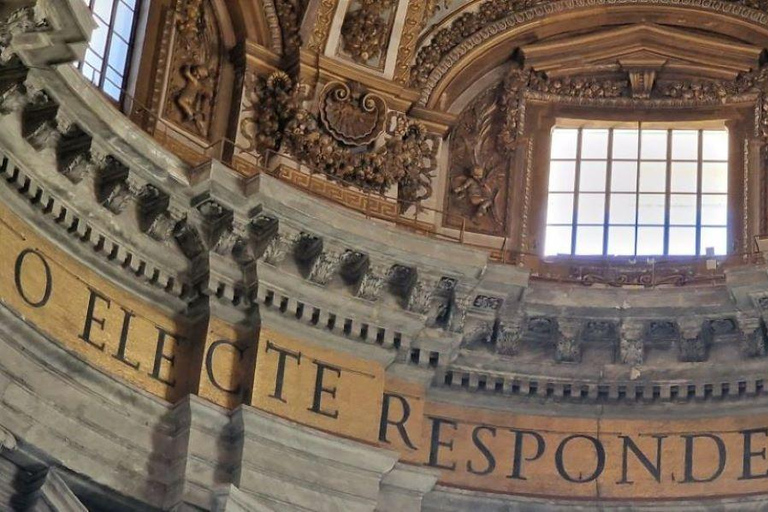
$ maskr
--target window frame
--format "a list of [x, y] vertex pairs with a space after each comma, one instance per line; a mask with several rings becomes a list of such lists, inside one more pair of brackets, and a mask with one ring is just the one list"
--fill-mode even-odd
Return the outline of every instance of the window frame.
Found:
[[[571, 223], [549, 222], [548, 214], [545, 230], [545, 241], [548, 237], [550, 227], [570, 229], [570, 252], [556, 255], [545, 254], [546, 258], [559, 257], [571, 257], [630, 258], [645, 257], [656, 258], [679, 257], [689, 258], [706, 256], [706, 248], [702, 246], [702, 231], [710, 229], [729, 229], [727, 217], [725, 225], [704, 224], [702, 216], [704, 202], [707, 197], [724, 197], [726, 213], [728, 208], [728, 192], [709, 192], [704, 190], [704, 168], [709, 164], [726, 164], [726, 183], [730, 175], [729, 152], [726, 148], [726, 160], [706, 158], [704, 147], [705, 132], [725, 132], [726, 139], [730, 139], [729, 132], [726, 126], [704, 128], [688, 126], [644, 126], [641, 121], [632, 127], [596, 126], [553, 126], [550, 135], [550, 146], [557, 130], [576, 132], [575, 155], [554, 157], [548, 158], [547, 181], [551, 180], [553, 163], [560, 162], [573, 164], [573, 181], [571, 189], [554, 190], [547, 186], [547, 204], [551, 204], [551, 195], [562, 196], [571, 199]], [[696, 191], [673, 191], [672, 181], [675, 163], [696, 165]], [[634, 191], [617, 191], [612, 188], [614, 166], [616, 162], [634, 164], [635, 182]], [[681, 224], [672, 222], [673, 199], [682, 196], [695, 196], [695, 218], [692, 223]], [[612, 254], [610, 248], [611, 228], [632, 228], [634, 254]], [[632, 224], [611, 221], [612, 212], [611, 205], [615, 197], [634, 196], [634, 220]], [[648, 224], [640, 220], [643, 196], [663, 196], [663, 221]], [[602, 232], [601, 254], [579, 254], [579, 232], [590, 227], [599, 228]], [[604, 187], [594, 190], [583, 190], [581, 177], [583, 169], [591, 162], [602, 163], [605, 177]], [[673, 254], [670, 233], [676, 229], [694, 229], [694, 254]], [[591, 194], [602, 196], [602, 222], [581, 222], [580, 201]], [[645, 164], [661, 164], [664, 169], [664, 190], [642, 190], [642, 171]], [[637, 145], [634, 158], [617, 157], [614, 151], [615, 132], [625, 130], [634, 132]], [[693, 131], [696, 135], [696, 159], [674, 157], [675, 134]], [[604, 156], [596, 157], [584, 156], [585, 130], [604, 131]], [[662, 230], [661, 251], [657, 253], [638, 252], [642, 228]], [[654, 132], [665, 137], [664, 156], [643, 157], [643, 142], [646, 135]], [[726, 233], [726, 252], [717, 256], [724, 256], [728, 254]]]
[[[101, 69], [97, 69], [87, 62], [85, 56], [77, 64], [77, 69], [82, 73], [84, 77], [102, 92], [106, 98], [117, 106], [123, 105], [126, 99], [126, 90], [131, 81], [131, 76], [134, 66], [134, 54], [136, 46], [141, 44], [138, 40], [140, 22], [144, 18], [143, 14], [144, 0], [135, 0], [129, 37], [126, 42], [127, 46], [124, 69], [120, 71], [123, 80], [120, 85], [109, 82], [120, 91], [119, 98], [114, 98], [105, 89], [105, 84], [108, 80], [107, 73], [110, 68], [117, 71], [110, 63], [110, 54], [112, 50], [112, 40], [116, 31], [115, 26], [120, 0], [112, 0], [110, 19], [107, 25], [107, 33], [104, 45], [104, 55], [97, 54], [89, 44], [85, 54], [89, 51], [97, 55], [102, 61]], [[83, 0], [94, 18], [98, 18], [102, 22], [107, 22], [93, 11], [95, 3], [101, 0]], [[85, 74], [86, 67], [99, 75], [98, 83], [94, 81]]]
[[526, 120], [520, 141], [516, 165], [520, 170], [519, 180], [511, 181], [511, 215], [520, 217], [521, 223], [511, 223], [508, 233], [510, 239], [519, 240], [518, 258], [531, 268], [536, 276], [565, 276], [584, 265], [596, 268], [620, 268], [653, 262], [677, 265], [699, 275], [711, 259], [705, 256], [673, 256], [652, 258], [620, 256], [545, 256], [545, 241], [551, 133], [554, 127], [636, 128], [639, 121], [648, 127], [720, 129], [726, 127], [729, 134], [728, 220], [727, 257], [716, 259], [722, 262], [734, 262], [748, 257], [753, 251], [755, 233], [767, 231], [764, 227], [768, 220], [763, 220], [763, 201], [760, 159], [762, 143], [755, 139], [755, 97], [750, 96], [731, 103], [699, 103], [659, 102], [595, 100], [587, 101], [546, 97], [530, 99], [526, 106]]

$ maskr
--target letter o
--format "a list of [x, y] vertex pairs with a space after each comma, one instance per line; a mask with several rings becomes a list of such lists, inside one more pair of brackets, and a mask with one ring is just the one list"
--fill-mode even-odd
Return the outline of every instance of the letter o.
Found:
[[[605, 462], [605, 450], [600, 441], [592, 436], [577, 434], [565, 438], [558, 447], [555, 454], [555, 462], [558, 473], [566, 480], [573, 483], [587, 483], [596, 480], [604, 470]], [[567, 444], [575, 439], [585, 439], [592, 443], [595, 448], [597, 459], [597, 464], [594, 472], [587, 478], [574, 478], [569, 475], [565, 468], [563, 460], [563, 453]]]
[[[39, 308], [46, 305], [50, 298], [52, 290], [52, 278], [50, 268], [46, 260], [37, 250], [31, 249], [25, 249], [20, 253], [15, 262], [14, 275], [15, 286], [19, 294], [27, 304], [35, 308]], [[31, 300], [24, 291], [21, 278], [22, 269], [26, 257], [31, 254], [36, 255], [43, 264], [45, 275], [45, 288], [42, 297], [36, 301]]]

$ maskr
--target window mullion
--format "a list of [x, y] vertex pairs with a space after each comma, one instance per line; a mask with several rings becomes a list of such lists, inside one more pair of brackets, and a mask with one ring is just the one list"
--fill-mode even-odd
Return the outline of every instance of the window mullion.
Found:
[[583, 128], [578, 128], [577, 143], [576, 166], [575, 173], [574, 196], [574, 204], [572, 220], [571, 254], [575, 256], [576, 252], [578, 214], [580, 187], [581, 158], [582, 156], [582, 144]]
[[668, 255], [670, 243], [669, 237], [670, 229], [671, 189], [671, 170], [672, 148], [672, 131], [670, 128], [667, 132], [667, 143], [666, 166], [665, 202], [664, 236], [664, 255]]
[[636, 169], [636, 179], [635, 194], [636, 198], [635, 207], [634, 236], [634, 256], [637, 257], [638, 248], [639, 230], [638, 226], [639, 222], [640, 194], [639, 185], [640, 187], [640, 177], [642, 154], [642, 123], [638, 122], [637, 139], [637, 148]]
[[698, 130], [698, 143], [697, 166], [697, 183], [696, 206], [696, 233], [694, 253], [696, 256], [700, 256], [701, 236], [701, 220], [702, 198], [703, 161], [703, 130]]
[[115, 23], [115, 19], [117, 15], [118, 2], [117, 0], [113, 0], [110, 18], [107, 29], [107, 35], [102, 65], [101, 76], [99, 82], [99, 87], [103, 88], [106, 80], [106, 76], [109, 66], [109, 62], [111, 50], [111, 43], [113, 36]]
[[610, 220], [611, 196], [610, 192], [611, 188], [612, 173], [613, 165], [613, 143], [614, 129], [610, 128], [608, 134], [608, 138], [606, 180], [604, 193], [605, 201], [603, 244], [603, 256], [608, 255], [609, 225]]

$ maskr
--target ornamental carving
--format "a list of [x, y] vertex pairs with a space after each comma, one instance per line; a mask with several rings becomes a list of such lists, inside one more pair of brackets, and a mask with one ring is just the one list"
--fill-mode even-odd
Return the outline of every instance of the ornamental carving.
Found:
[[588, 98], [614, 98], [628, 95], [629, 89], [629, 82], [625, 80], [602, 80], [589, 77], [567, 77], [548, 80], [546, 76], [540, 73], [534, 73], [531, 79], [530, 89], [534, 91], [561, 96], [579, 97]]
[[432, 195], [432, 173], [436, 166], [438, 140], [427, 132], [425, 127], [401, 114], [393, 113], [388, 117], [386, 135], [368, 150], [353, 149], [338, 141], [324, 126], [322, 119], [300, 106], [299, 89], [286, 74], [279, 72], [267, 78], [260, 77], [251, 80], [253, 89], [248, 92], [249, 101], [240, 127], [241, 133], [248, 143], [248, 149], [262, 154], [279, 150], [288, 152], [311, 169], [345, 185], [354, 185], [381, 195], [397, 184], [398, 190], [399, 209], [401, 214]]
[[240, 126], [241, 133], [248, 142], [246, 151], [262, 153], [278, 150], [282, 143], [289, 123], [295, 118], [299, 103], [299, 89], [288, 75], [282, 72], [276, 72], [268, 77], [256, 77], [249, 75], [246, 79], [246, 96], [244, 101], [245, 105]]
[[220, 73], [221, 53], [220, 33], [212, 5], [206, 0], [180, 0], [176, 5], [176, 17], [175, 34], [169, 81], [169, 91], [165, 108], [165, 115], [181, 127], [203, 138], [208, 138], [216, 96], [216, 89]]
[[614, 287], [631, 286], [653, 287], [663, 285], [682, 286], [694, 279], [695, 272], [692, 267], [668, 268], [660, 268], [654, 269], [646, 267], [635, 268], [629, 267], [593, 266], [595, 267], [573, 267], [570, 272], [570, 277], [586, 286], [591, 286], [597, 284]]
[[40, 19], [36, 16], [34, 8], [30, 6], [26, 6], [18, 8], [10, 13], [7, 17], [0, 22], [0, 64], [7, 64], [11, 59], [12, 55], [10, 49], [10, 45], [14, 35], [31, 32], [42, 32], [50, 29], [49, 23], [44, 19]]
[[510, 2], [506, 0], [491, 0], [482, 4], [478, 11], [465, 13], [455, 19], [449, 27], [441, 29], [432, 37], [430, 44], [421, 48], [418, 52], [415, 62], [411, 68], [410, 85], [414, 88], [419, 88], [426, 84], [432, 70], [438, 65], [444, 54], [448, 52], [465, 39], [489, 24], [517, 11], [523, 10], [533, 6], [546, 3], [546, 0], [523, 0], [515, 2]]
[[[526, 0], [514, 2], [503, 0], [490, 0], [480, 5], [478, 10], [455, 17], [449, 26], [440, 29], [423, 39], [430, 42], [419, 49], [415, 61], [411, 63], [410, 86], [421, 91], [420, 105], [427, 105], [436, 85], [455, 64], [480, 45], [485, 45], [490, 38], [514, 28], [520, 28], [522, 24], [537, 23], [543, 18], [587, 7], [621, 5], [623, 0], [590, 0], [586, 1], [568, 0]], [[706, 10], [752, 24], [761, 25], [768, 23], [768, 14], [757, 6], [754, 0], [637, 0], [642, 4], [648, 4], [657, 7], [672, 6]]]
[[396, 0], [360, 0], [354, 1], [343, 22], [341, 33], [341, 51], [357, 63], [377, 68], [383, 67], [397, 4]]
[[529, 73], [514, 68], [502, 83], [481, 94], [460, 115], [451, 137], [451, 163], [447, 196], [447, 214], [444, 219], [444, 225], [489, 234], [502, 234], [506, 225], [508, 187], [511, 158], [514, 154], [520, 123], [522, 97], [528, 85]]
[[358, 83], [354, 82], [349, 86], [340, 82], [332, 82], [325, 87], [320, 97], [319, 114], [324, 128], [338, 141], [351, 146], [367, 145], [374, 141], [383, 132], [386, 112], [386, 103], [381, 97], [371, 93], [366, 93]]
[[282, 35], [283, 48], [286, 54], [291, 55], [298, 53], [302, 43], [300, 35], [300, 28], [303, 16], [306, 9], [306, 0], [275, 0], [275, 8], [279, 22]]

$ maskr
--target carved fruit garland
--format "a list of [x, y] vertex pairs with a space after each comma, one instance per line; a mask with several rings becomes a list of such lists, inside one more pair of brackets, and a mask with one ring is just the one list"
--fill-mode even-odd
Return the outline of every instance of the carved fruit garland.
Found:
[[[349, 184], [382, 194], [398, 183], [402, 212], [432, 195], [431, 172], [435, 169], [438, 141], [428, 133], [425, 127], [401, 114], [391, 113], [391, 124], [394, 128], [382, 142], [377, 129], [386, 110], [385, 104], [362, 92], [353, 90], [342, 84], [331, 84], [325, 92], [325, 111], [319, 118], [300, 106], [298, 88], [286, 74], [278, 72], [268, 77], [251, 78], [252, 85], [244, 119], [241, 123], [241, 133], [249, 143], [248, 150], [260, 153], [281, 150], [288, 151], [314, 171]], [[359, 110], [354, 116], [356, 122], [340, 119], [345, 111], [348, 115], [351, 110]], [[372, 148], [361, 150], [361, 144], [367, 141], [380, 144]], [[336, 104], [328, 111], [328, 101]]]

